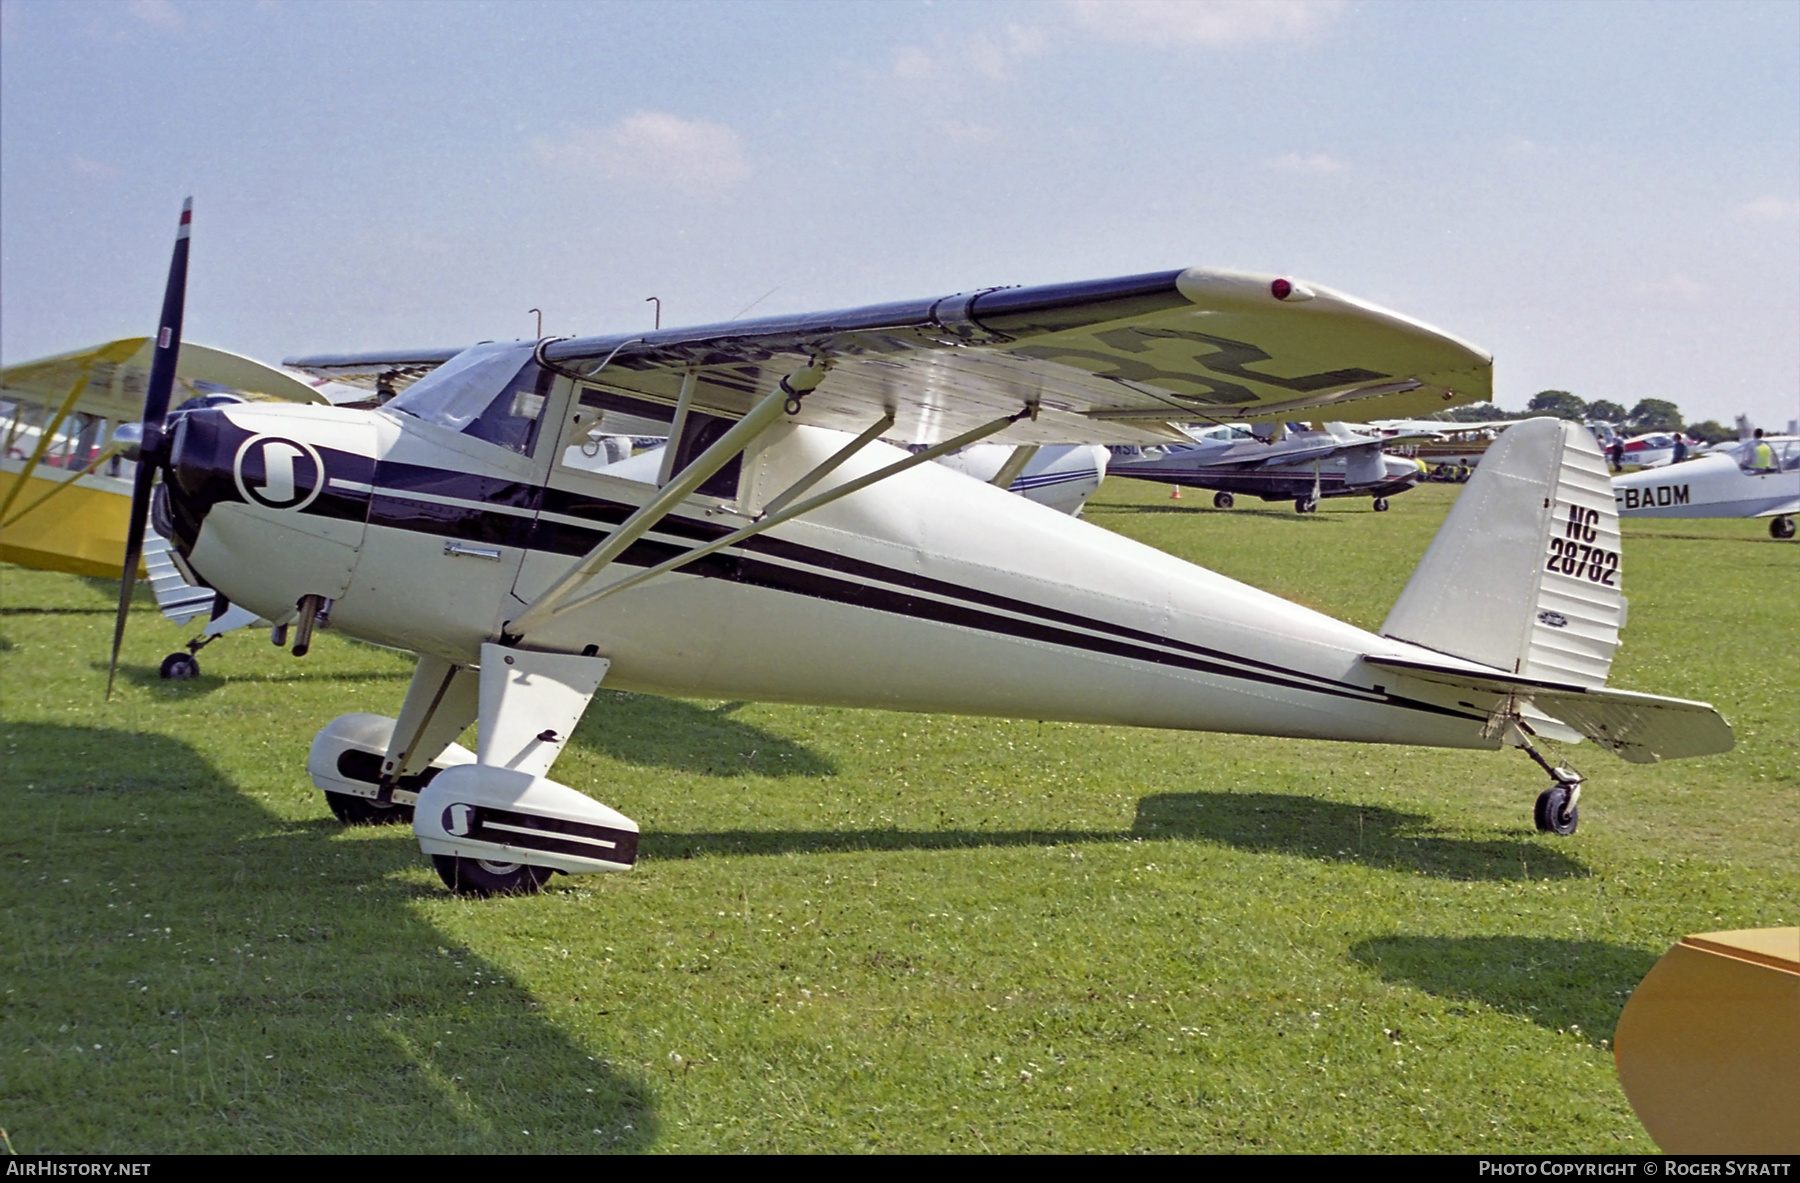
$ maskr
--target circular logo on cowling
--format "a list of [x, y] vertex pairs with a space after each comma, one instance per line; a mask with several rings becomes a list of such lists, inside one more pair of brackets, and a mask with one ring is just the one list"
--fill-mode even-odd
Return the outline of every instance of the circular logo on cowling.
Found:
[[476, 820], [476, 815], [474, 806], [462, 803], [454, 803], [444, 809], [441, 819], [442, 827], [447, 834], [458, 837], [467, 837], [474, 831]]
[[318, 451], [309, 444], [284, 437], [257, 435], [248, 440], [239, 448], [234, 461], [234, 476], [237, 489], [246, 501], [272, 509], [297, 510], [305, 508], [319, 495], [325, 483], [323, 463]]

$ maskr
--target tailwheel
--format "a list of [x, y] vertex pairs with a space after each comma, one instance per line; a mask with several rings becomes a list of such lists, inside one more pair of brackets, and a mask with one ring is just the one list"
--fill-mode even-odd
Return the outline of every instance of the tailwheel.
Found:
[[1796, 533], [1796, 524], [1793, 518], [1789, 516], [1778, 516], [1771, 520], [1769, 530], [1771, 537], [1780, 540], [1786, 540], [1794, 538]]
[[200, 676], [200, 668], [196, 658], [188, 652], [175, 652], [165, 657], [160, 666], [159, 673], [161, 678], [167, 680], [191, 680]]
[[1385, 497], [1377, 497], [1373, 499], [1372, 507], [1375, 512], [1386, 512], [1390, 508], [1388, 499]]
[[341, 823], [348, 825], [384, 825], [413, 822], [413, 806], [391, 802], [383, 803], [372, 799], [326, 790], [324, 794], [328, 806]]
[[459, 894], [481, 898], [497, 895], [526, 895], [538, 893], [552, 873], [551, 869], [519, 863], [504, 863], [451, 855], [433, 854], [432, 860], [440, 877], [447, 887]]
[[1229, 492], [1221, 491], [1215, 493], [1213, 500], [1214, 506], [1219, 509], [1229, 509], [1233, 508], [1235, 501], [1234, 496]]
[[1577, 828], [1579, 815], [1575, 799], [1578, 794], [1578, 784], [1572, 790], [1570, 786], [1560, 783], [1543, 791], [1536, 800], [1534, 811], [1534, 821], [1539, 831], [1565, 836], [1573, 834]]

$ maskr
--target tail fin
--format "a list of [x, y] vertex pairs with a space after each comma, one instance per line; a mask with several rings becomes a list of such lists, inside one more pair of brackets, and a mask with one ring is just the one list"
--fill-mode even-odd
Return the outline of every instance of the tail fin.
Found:
[[1591, 434], [1580, 424], [1539, 417], [1508, 428], [1487, 451], [1380, 630], [1381, 634], [1526, 678], [1586, 687], [1604, 686], [1625, 618], [1618, 520], [1606, 464]]

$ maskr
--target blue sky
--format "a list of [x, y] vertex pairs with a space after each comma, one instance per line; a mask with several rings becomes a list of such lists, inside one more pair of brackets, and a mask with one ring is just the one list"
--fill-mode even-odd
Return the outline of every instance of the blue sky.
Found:
[[866, 303], [1001, 284], [1071, 280], [1198, 264], [1293, 274], [1389, 305], [1492, 349], [1502, 406], [1549, 386], [1621, 402], [1670, 397], [1693, 418], [1751, 415], [1777, 425], [1800, 414], [1800, 4], [1162, 3], [482, 4], [0, 0], [0, 355], [10, 362], [150, 329], [180, 198], [197, 200], [189, 336], [261, 357], [530, 336], [537, 306], [550, 334], [647, 327], [656, 294], [668, 325]]

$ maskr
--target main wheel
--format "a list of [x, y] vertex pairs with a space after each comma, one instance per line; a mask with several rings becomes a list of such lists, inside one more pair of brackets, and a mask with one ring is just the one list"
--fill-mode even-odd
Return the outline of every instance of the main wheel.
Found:
[[1230, 492], [1220, 491], [1215, 493], [1213, 503], [1216, 508], [1223, 509], [1229, 509], [1233, 508], [1235, 501], [1234, 497]]
[[1384, 512], [1388, 511], [1390, 507], [1387, 497], [1375, 497], [1372, 503], [1372, 507], [1375, 512]]
[[537, 893], [552, 874], [551, 869], [516, 863], [502, 863], [451, 855], [433, 854], [433, 863], [446, 886], [459, 894], [483, 898], [495, 895], [525, 895]]
[[1534, 822], [1538, 830], [1564, 836], [1574, 834], [1578, 824], [1578, 807], [1570, 805], [1570, 792], [1567, 787], [1559, 784], [1543, 791], [1537, 799], [1534, 809]]
[[1771, 519], [1769, 532], [1772, 537], [1779, 540], [1786, 540], [1794, 538], [1796, 533], [1796, 525], [1794, 519], [1788, 516], [1779, 516]]
[[167, 680], [191, 680], [200, 676], [200, 668], [196, 658], [192, 654], [185, 652], [170, 653], [163, 659], [159, 672], [161, 678]]
[[1295, 504], [1295, 512], [1299, 514], [1316, 513], [1318, 506], [1318, 501], [1309, 496], [1296, 499]]
[[392, 802], [384, 804], [371, 799], [343, 793], [327, 791], [323, 794], [333, 814], [345, 825], [386, 825], [412, 822], [414, 813], [413, 806]]

